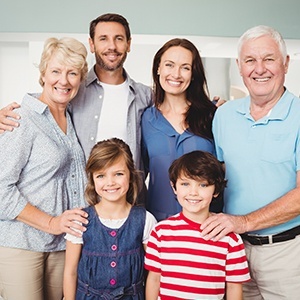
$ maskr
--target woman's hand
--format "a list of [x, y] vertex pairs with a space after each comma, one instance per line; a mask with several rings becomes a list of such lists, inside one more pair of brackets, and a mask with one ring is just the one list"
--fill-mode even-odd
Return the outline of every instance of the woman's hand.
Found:
[[82, 224], [87, 224], [88, 222], [87, 218], [88, 214], [86, 212], [79, 208], [75, 208], [75, 209], [68, 210], [59, 216], [53, 217], [49, 220], [49, 232], [56, 235], [63, 233], [68, 233], [78, 237], [81, 237], [83, 232], [86, 230], [85, 226], [81, 225]]

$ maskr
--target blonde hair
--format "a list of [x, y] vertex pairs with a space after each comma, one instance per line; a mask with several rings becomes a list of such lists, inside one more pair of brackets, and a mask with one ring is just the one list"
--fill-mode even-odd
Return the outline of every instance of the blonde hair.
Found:
[[39, 82], [42, 87], [44, 86], [44, 82], [43, 82], [42, 78], [45, 74], [48, 64], [53, 54], [56, 53], [58, 57], [62, 64], [65, 64], [74, 67], [80, 71], [81, 81], [82, 81], [86, 78], [88, 70], [88, 65], [86, 60], [87, 56], [87, 51], [85, 46], [80, 42], [74, 38], [66, 37], [59, 39], [53, 37], [46, 40], [44, 46], [39, 66], [40, 75]]
[[91, 205], [95, 205], [101, 200], [99, 196], [96, 192], [93, 177], [93, 173], [104, 169], [111, 166], [115, 163], [121, 158], [124, 158], [125, 162], [130, 174], [130, 178], [129, 187], [126, 197], [127, 202], [133, 205], [136, 203], [137, 196], [140, 191], [142, 186], [142, 182], [141, 177], [138, 170], [136, 170], [134, 164], [132, 154], [129, 147], [123, 140], [116, 138], [112, 138], [107, 140], [101, 141], [99, 142], [93, 147], [86, 165], [87, 180], [87, 184], [85, 194], [87, 202]]

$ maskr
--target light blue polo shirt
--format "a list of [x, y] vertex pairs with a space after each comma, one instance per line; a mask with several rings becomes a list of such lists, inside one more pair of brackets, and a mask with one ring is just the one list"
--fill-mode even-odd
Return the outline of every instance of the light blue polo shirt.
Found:
[[[267, 116], [257, 121], [253, 119], [249, 112], [250, 102], [250, 97], [230, 101], [218, 108], [213, 121], [213, 131], [218, 159], [225, 162], [226, 170], [226, 175], [228, 182], [224, 197], [224, 209], [226, 213], [237, 215], [243, 215], [258, 209], [277, 199], [296, 187], [296, 175], [300, 167], [300, 145], [299, 141], [300, 121], [300, 99], [286, 90], [282, 97]], [[300, 215], [284, 224], [253, 232], [262, 235], [274, 234], [287, 230], [300, 224]]]

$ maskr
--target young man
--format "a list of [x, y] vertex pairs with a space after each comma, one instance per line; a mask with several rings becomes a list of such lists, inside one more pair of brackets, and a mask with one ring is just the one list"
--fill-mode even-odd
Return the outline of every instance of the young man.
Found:
[[242, 283], [250, 279], [247, 264], [243, 243], [240, 236], [230, 233], [217, 242], [204, 240], [201, 233], [200, 226], [210, 215], [209, 206], [213, 198], [223, 191], [226, 184], [223, 167], [212, 154], [197, 150], [184, 155], [174, 161], [169, 170], [169, 175], [173, 189], [182, 208], [182, 212], [158, 223], [152, 232], [147, 245], [145, 267], [149, 272], [146, 285], [146, 300], [167, 299], [223, 299], [226, 292], [226, 299], [233, 300], [242, 300]]

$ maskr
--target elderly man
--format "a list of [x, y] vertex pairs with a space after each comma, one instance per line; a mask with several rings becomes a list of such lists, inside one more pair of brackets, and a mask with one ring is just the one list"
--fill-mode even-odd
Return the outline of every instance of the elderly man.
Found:
[[299, 299], [300, 283], [300, 171], [300, 99], [288, 91], [284, 86], [285, 76], [288, 69], [289, 61], [284, 40], [278, 32], [268, 26], [257, 26], [246, 31], [239, 40], [237, 63], [245, 85], [250, 93], [248, 97], [229, 102], [218, 109], [213, 122], [213, 131], [215, 139], [218, 159], [225, 163], [228, 186], [225, 192], [224, 207], [225, 214], [220, 214], [212, 216], [203, 223], [201, 228], [204, 238], [218, 240], [230, 231], [234, 231], [241, 234], [244, 240], [251, 273], [252, 281], [244, 285], [244, 299]]

